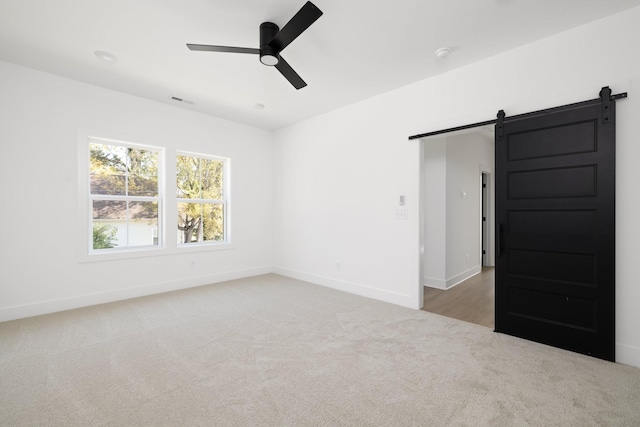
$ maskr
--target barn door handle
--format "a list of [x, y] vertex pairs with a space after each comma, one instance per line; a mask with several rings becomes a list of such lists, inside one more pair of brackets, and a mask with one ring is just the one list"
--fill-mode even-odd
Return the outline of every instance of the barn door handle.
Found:
[[501, 222], [497, 227], [497, 254], [498, 258], [500, 255], [501, 257], [503, 244], [502, 240], [503, 230], [503, 225]]

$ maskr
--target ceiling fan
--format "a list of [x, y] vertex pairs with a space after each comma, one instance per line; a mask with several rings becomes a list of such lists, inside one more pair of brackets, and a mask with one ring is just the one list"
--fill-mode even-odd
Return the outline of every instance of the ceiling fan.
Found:
[[293, 17], [281, 30], [276, 24], [269, 22], [265, 22], [260, 25], [260, 48], [251, 48], [194, 44], [187, 44], [188, 48], [193, 51], [205, 51], [239, 53], [256, 54], [260, 54], [260, 60], [264, 65], [273, 66], [297, 89], [301, 89], [307, 85], [302, 79], [284, 59], [279, 53], [294, 40], [312, 24], [324, 13], [313, 4], [309, 0]]

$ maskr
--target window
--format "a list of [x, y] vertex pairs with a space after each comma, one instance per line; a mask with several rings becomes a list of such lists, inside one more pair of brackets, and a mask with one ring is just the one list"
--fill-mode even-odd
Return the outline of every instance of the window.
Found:
[[159, 157], [160, 149], [126, 144], [118, 142], [89, 138], [89, 199], [91, 216], [90, 227], [92, 234], [90, 252], [109, 251], [124, 249], [157, 247], [162, 240], [158, 233], [160, 221]]
[[[96, 135], [95, 131], [80, 129], [78, 151], [78, 183], [81, 218], [78, 222], [78, 257], [81, 262], [136, 258], [190, 252], [228, 250], [234, 248], [230, 241], [230, 201], [229, 190], [230, 159], [209, 155], [170, 150], [168, 161], [171, 170], [165, 170], [166, 149], [158, 146], [137, 142], [122, 134]], [[166, 204], [167, 196], [176, 195], [175, 203]]]
[[177, 225], [178, 245], [184, 245], [221, 243], [227, 241], [227, 203], [225, 187], [226, 183], [226, 169], [228, 161], [224, 159], [192, 154], [178, 154], [176, 160], [177, 217]]

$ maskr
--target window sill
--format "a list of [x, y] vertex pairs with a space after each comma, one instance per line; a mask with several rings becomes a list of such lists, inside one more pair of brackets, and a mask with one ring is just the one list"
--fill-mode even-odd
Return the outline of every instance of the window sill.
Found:
[[162, 248], [126, 249], [110, 251], [99, 253], [92, 253], [80, 254], [78, 258], [78, 263], [84, 263], [123, 260], [148, 257], [170, 256], [187, 253], [229, 250], [236, 249], [235, 245], [228, 243], [222, 243], [218, 244], [201, 244], [190, 246], [182, 246], [172, 249]]
[[212, 244], [204, 243], [194, 243], [186, 245], [179, 245], [174, 253], [180, 253], [199, 252], [224, 250], [235, 249], [235, 246], [230, 243], [210, 243]]

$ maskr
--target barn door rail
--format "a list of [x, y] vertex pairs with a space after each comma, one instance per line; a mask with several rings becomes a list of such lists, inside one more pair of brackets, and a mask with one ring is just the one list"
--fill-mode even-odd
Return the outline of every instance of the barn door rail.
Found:
[[[507, 117], [504, 113], [504, 109], [499, 111], [497, 119], [490, 120], [459, 126], [410, 136], [408, 139], [413, 140], [463, 130], [489, 125], [498, 124], [502, 122], [522, 119], [540, 115], [548, 114], [558, 110], [558, 108], [579, 107], [601, 102], [603, 106], [603, 120], [606, 125], [608, 121], [611, 102], [629, 97], [627, 92], [612, 95], [611, 90], [607, 85], [600, 90], [600, 97], [592, 100], [584, 101], [573, 104], [569, 104], [561, 107], [556, 107]], [[502, 119], [500, 116], [502, 113]]]

